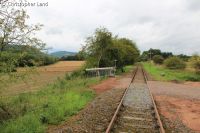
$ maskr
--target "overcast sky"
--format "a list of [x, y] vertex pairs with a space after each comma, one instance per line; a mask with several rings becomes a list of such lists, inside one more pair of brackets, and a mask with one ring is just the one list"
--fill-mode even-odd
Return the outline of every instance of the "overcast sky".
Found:
[[79, 51], [81, 47], [81, 44], [84, 44], [85, 38], [91, 35], [97, 27], [103, 26], [109, 29], [114, 35], [118, 35], [120, 37], [126, 37], [134, 40], [142, 51], [151, 48], [158, 48], [164, 51], [170, 51], [177, 54], [181, 53], [186, 54], [200, 53], [200, 0], [37, 0], [43, 2], [48, 2], [48, 7], [29, 7], [28, 12], [31, 18], [30, 23], [40, 23], [44, 24], [44, 28], [39, 34], [40, 38], [46, 43], [48, 47], [52, 47], [54, 51], [60, 50], [73, 51]]

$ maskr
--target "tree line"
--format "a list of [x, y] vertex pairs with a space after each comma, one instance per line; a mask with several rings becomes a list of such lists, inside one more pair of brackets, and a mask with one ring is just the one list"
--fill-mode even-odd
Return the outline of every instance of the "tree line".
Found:
[[162, 65], [162, 64], [166, 67], [170, 69], [185, 69], [188, 64], [191, 68], [193, 68], [199, 75], [200, 71], [200, 56], [196, 54], [195, 54], [192, 56], [185, 55], [183, 54], [175, 55], [171, 52], [163, 52], [159, 49], [152, 49], [152, 48], [147, 51], [144, 51], [141, 55], [139, 60], [142, 61], [154, 60], [152, 61], [156, 64]]

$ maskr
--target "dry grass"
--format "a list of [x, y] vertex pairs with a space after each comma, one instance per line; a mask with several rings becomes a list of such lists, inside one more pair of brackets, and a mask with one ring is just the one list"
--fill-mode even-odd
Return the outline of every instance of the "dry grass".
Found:
[[57, 72], [64, 72], [62, 71], [66, 72], [70, 72], [78, 69], [86, 62], [82, 61], [61, 61], [57, 63], [52, 65], [41, 67], [38, 68], [38, 71], [45, 71], [52, 72], [50, 71]]
[[[13, 96], [22, 93], [37, 91], [44, 86], [55, 81], [56, 79], [60, 77], [60, 78], [64, 77], [64, 76], [67, 72], [71, 72], [80, 68], [86, 62], [82, 61], [61, 61], [52, 65], [40, 67], [37, 67], [34, 71], [36, 72], [34, 73], [30, 73], [32, 74], [28, 75], [28, 79], [26, 79], [23, 81], [18, 81], [14, 83], [8, 83], [10, 84], [6, 87], [2, 89], [0, 89], [0, 95], [3, 96]], [[21, 72], [26, 72], [28, 68], [20, 68], [16, 71]]]
[[[70, 72], [78, 69], [86, 62], [84, 61], [60, 61], [56, 63], [51, 65], [39, 67], [37, 69], [38, 72]], [[26, 69], [24, 68], [19, 68], [18, 71], [26, 71]]]

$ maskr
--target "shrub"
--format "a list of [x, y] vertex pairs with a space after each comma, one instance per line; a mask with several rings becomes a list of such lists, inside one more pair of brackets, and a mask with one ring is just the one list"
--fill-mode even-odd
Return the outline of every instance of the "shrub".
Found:
[[0, 72], [12, 72], [16, 71], [15, 69], [18, 61], [19, 59], [19, 54], [10, 52], [4, 52], [4, 51], [0, 53]]
[[155, 55], [154, 57], [153, 55], [153, 60], [155, 64], [162, 64], [164, 60], [164, 58], [160, 55]]
[[65, 78], [66, 80], [70, 80], [74, 79], [78, 77], [84, 77], [85, 73], [82, 69], [78, 70], [77, 70], [71, 73], [67, 73], [65, 76]]
[[196, 71], [198, 73], [200, 73], [200, 56], [196, 55], [193, 56], [189, 59], [191, 60], [189, 60], [192, 66]]
[[186, 66], [185, 62], [183, 61], [179, 58], [174, 56], [175, 57], [171, 57], [165, 60], [164, 63], [165, 66], [170, 69], [184, 69]]
[[187, 80], [185, 81], [195, 81], [193, 82], [197, 81], [200, 81], [200, 76], [197, 76], [190, 75], [183, 77]]

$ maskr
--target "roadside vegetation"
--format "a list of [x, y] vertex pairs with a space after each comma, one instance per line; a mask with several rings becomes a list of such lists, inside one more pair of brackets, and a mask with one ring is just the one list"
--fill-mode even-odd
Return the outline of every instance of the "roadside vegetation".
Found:
[[79, 77], [77, 73], [70, 75], [66, 75], [65, 79], [58, 79], [56, 82], [45, 87], [39, 91], [34, 93], [26, 93], [22, 94], [12, 97], [1, 97], [0, 102], [0, 128], [1, 132], [10, 132], [21, 133], [40, 132], [44, 132], [49, 124], [58, 124], [66, 119], [72, 115], [76, 114], [80, 110], [95, 96], [94, 92], [88, 87], [92, 85], [97, 83], [102, 80], [99, 78], [83, 78]]
[[173, 69], [185, 69], [186, 67], [186, 63], [182, 60], [179, 58], [175, 56], [167, 58], [164, 62], [164, 66], [166, 66], [166, 68]]
[[192, 68], [194, 68], [197, 74], [200, 74], [200, 56], [197, 55], [193, 55], [189, 60], [189, 64], [190, 64]]
[[[179, 65], [177, 69], [176, 68], [175, 70], [173, 66], [173, 69], [168, 68], [164, 65], [156, 65], [155, 63], [149, 62], [144, 62], [143, 65], [145, 69], [155, 80], [168, 81], [200, 81], [200, 75], [194, 71], [185, 69], [184, 71], [182, 67], [181, 68], [180, 70], [179, 67], [180, 69]], [[174, 66], [176, 66], [177, 66], [176, 62]]]
[[168, 81], [200, 81], [200, 77], [199, 70], [194, 70], [193, 67], [191, 71], [191, 63], [189, 62], [186, 63], [179, 59], [180, 58], [174, 57], [170, 57], [172, 58], [167, 59], [163, 65], [158, 64], [151, 62], [143, 62], [143, 65], [145, 69], [155, 80]]
[[144, 51], [139, 58], [139, 61], [142, 61], [144, 67], [149, 74], [153, 76], [154, 79], [164, 81], [200, 81], [200, 57], [199, 55], [195, 55], [191, 56], [181, 54], [179, 55], [173, 55], [173, 53], [169, 52], [162, 52], [161, 50], [157, 49], [149, 49], [148, 51]]
[[133, 65], [128, 65], [124, 67], [124, 72], [127, 73], [131, 71], [132, 69], [133, 71]]

